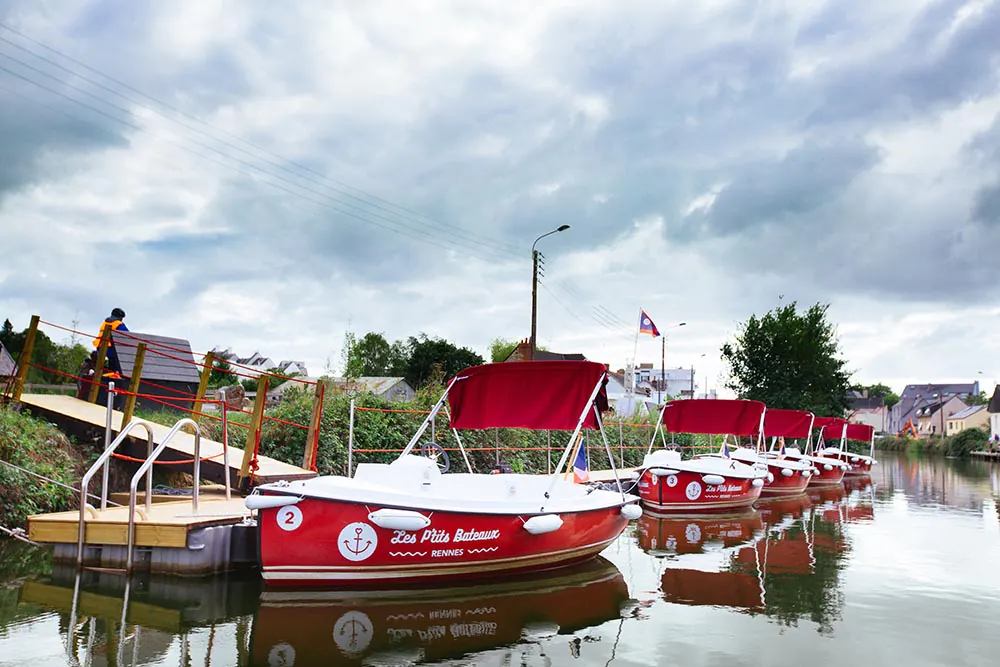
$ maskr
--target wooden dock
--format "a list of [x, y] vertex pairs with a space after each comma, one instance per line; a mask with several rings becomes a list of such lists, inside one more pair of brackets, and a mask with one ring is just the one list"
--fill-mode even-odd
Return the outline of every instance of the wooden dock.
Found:
[[[199, 497], [199, 513], [194, 515], [191, 500], [153, 503], [148, 514], [143, 509], [143, 495], [137, 495], [137, 508], [146, 514], [136, 516], [135, 543], [136, 547], [166, 547], [183, 548], [188, 546], [188, 534], [199, 528], [239, 523], [255, 514], [245, 507], [243, 498], [235, 497], [231, 500], [214, 497]], [[128, 507], [110, 507], [89, 513], [85, 522], [85, 544], [90, 545], [106, 545], [123, 546], [128, 544]], [[30, 516], [28, 520], [28, 537], [37, 542], [44, 543], [76, 545], [78, 537], [79, 510]]]
[[996, 460], [1000, 460], [1000, 451], [989, 452], [987, 451], [974, 451], [969, 453], [972, 457], [989, 459]]
[[[55, 421], [64, 420], [103, 430], [106, 425], [106, 406], [93, 404], [67, 395], [23, 394], [20, 400], [27, 408]], [[283, 480], [293, 481], [315, 477], [317, 473], [264, 456], [258, 456], [259, 467], [254, 476], [255, 482], [261, 484]], [[201, 442], [201, 474], [203, 478], [222, 483], [225, 479], [222, 444], [202, 437]], [[182, 430], [172, 437], [160, 459], [167, 462], [191, 459], [194, 454], [194, 436]], [[229, 446], [229, 477], [231, 485], [235, 485], [243, 454], [243, 449]], [[137, 428], [130, 433], [131, 453], [145, 459], [145, 429]], [[170, 430], [168, 426], [153, 424], [154, 446], [160, 443]], [[123, 412], [114, 410], [112, 420], [112, 428], [116, 435], [122, 426]], [[188, 472], [191, 467], [179, 466], [179, 470]]]

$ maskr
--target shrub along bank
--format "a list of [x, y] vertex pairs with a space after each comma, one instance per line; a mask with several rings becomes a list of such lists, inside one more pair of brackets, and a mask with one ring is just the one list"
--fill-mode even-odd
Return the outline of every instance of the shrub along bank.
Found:
[[912, 438], [883, 438], [876, 441], [876, 448], [882, 450], [951, 456], [961, 458], [968, 458], [973, 451], [984, 451], [989, 449], [989, 433], [982, 428], [970, 428], [948, 437], [943, 438], [937, 437], [926, 439]]
[[[85, 460], [76, 445], [52, 424], [0, 405], [0, 459], [67, 485], [77, 484], [84, 471]], [[0, 523], [8, 527], [24, 526], [27, 516], [38, 513], [68, 510], [78, 499], [78, 495], [63, 487], [45, 482], [0, 463]]]

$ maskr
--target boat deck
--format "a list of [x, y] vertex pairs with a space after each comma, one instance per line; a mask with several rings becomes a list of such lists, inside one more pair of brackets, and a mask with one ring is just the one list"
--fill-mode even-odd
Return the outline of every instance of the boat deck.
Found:
[[[223, 498], [199, 497], [199, 514], [193, 514], [191, 500], [153, 503], [145, 518], [140, 514], [136, 517], [135, 545], [139, 547], [187, 547], [189, 534], [193, 530], [204, 527], [242, 523], [244, 517], [252, 516], [253, 512], [245, 507], [243, 499], [237, 496], [228, 501]], [[128, 507], [110, 507], [105, 510], [95, 510], [93, 514], [89, 513], [85, 522], [85, 543], [89, 545], [128, 545]], [[57, 544], [76, 544], [78, 538], [79, 510], [31, 516], [28, 520], [28, 538], [37, 542]], [[138, 498], [138, 510], [144, 511], [141, 494]]]
[[[40, 394], [23, 394], [20, 401], [28, 407], [55, 418], [62, 417], [84, 425], [105, 429], [107, 414], [106, 406], [92, 404], [71, 396]], [[254, 476], [255, 482], [261, 484], [283, 480], [291, 481], [315, 477], [317, 473], [261, 455], [257, 457], [259, 466]], [[203, 478], [221, 482], [225, 481], [222, 444], [202, 437], [201, 442], [201, 472]], [[191, 459], [194, 454], [194, 436], [181, 430], [170, 441], [161, 458], [165, 461]], [[230, 480], [234, 485], [243, 457], [243, 450], [229, 445], [229, 466]], [[159, 444], [171, 429], [167, 426], [153, 423], [154, 445]], [[130, 434], [134, 446], [141, 446], [147, 436], [144, 429], [136, 428]], [[121, 431], [123, 412], [115, 410], [112, 416], [112, 428], [116, 433]], [[145, 450], [139, 455], [145, 458]], [[177, 469], [190, 470], [182, 466]]]

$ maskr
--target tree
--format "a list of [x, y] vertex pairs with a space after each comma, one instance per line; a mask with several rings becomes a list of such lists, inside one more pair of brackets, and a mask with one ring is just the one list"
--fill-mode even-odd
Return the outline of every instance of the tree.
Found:
[[403, 376], [412, 387], [418, 388], [439, 375], [445, 381], [466, 367], [483, 364], [484, 360], [480, 355], [466, 348], [460, 348], [441, 338], [432, 339], [422, 333], [417, 337], [410, 337], [408, 346], [410, 353]]
[[502, 362], [507, 359], [517, 346], [519, 342], [497, 337], [490, 343], [490, 356], [492, 362]]
[[238, 381], [238, 376], [232, 372], [232, 368], [227, 360], [223, 358], [215, 358], [213, 362], [213, 367], [209, 377], [209, 386], [215, 388], [226, 386], [234, 384]]
[[796, 312], [796, 302], [778, 307], [761, 317], [751, 316], [732, 343], [728, 342], [722, 346], [722, 357], [729, 367], [730, 379], [726, 386], [735, 392], [740, 398], [761, 401], [773, 408], [808, 410], [823, 416], [843, 416], [848, 406], [849, 375], [844, 368], [846, 362], [838, 357], [839, 350], [833, 326], [826, 320], [827, 305], [815, 304], [803, 313]]
[[855, 384], [850, 389], [863, 393], [867, 391], [867, 396], [871, 398], [883, 398], [885, 407], [890, 410], [894, 404], [899, 403], [899, 396], [893, 392], [891, 388], [884, 384], [880, 383], [868, 385]]
[[10, 320], [6, 318], [0, 330], [0, 341], [7, 350], [13, 357], [17, 358], [23, 346], [24, 335], [16, 333]]
[[985, 391], [980, 391], [979, 394], [970, 394], [963, 400], [968, 406], [983, 405], [988, 405], [990, 401], [990, 396], [987, 395]]

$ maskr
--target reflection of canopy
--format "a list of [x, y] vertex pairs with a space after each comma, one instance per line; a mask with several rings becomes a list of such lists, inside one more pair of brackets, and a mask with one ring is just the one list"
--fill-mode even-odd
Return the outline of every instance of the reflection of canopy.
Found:
[[691, 605], [715, 605], [741, 608], [764, 609], [758, 576], [737, 572], [710, 572], [688, 569], [669, 568], [663, 574], [661, 583], [664, 599], [668, 602]]
[[561, 360], [495, 363], [466, 368], [460, 374], [448, 393], [452, 429], [512, 428], [567, 430], [575, 429], [584, 410], [588, 409], [584, 428], [597, 428], [597, 419], [587, 404], [598, 382], [602, 383], [595, 402], [600, 411], [608, 410], [606, 389], [607, 379], [605, 365], [596, 362]]
[[808, 436], [813, 417], [811, 412], [797, 410], [775, 409], [768, 408], [765, 414], [764, 433], [765, 437], [773, 437], [804, 438]]
[[663, 425], [668, 432], [679, 433], [726, 434], [733, 435], [756, 435], [760, 433], [761, 417], [765, 410], [765, 404], [758, 401], [727, 399], [687, 399], [671, 401], [665, 405], [662, 415]]

